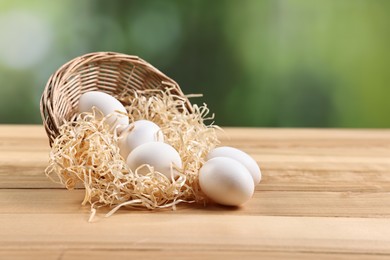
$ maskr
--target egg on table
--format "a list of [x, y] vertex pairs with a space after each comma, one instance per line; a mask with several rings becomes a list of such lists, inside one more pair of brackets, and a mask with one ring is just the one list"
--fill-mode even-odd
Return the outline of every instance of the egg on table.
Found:
[[[127, 164], [132, 171], [134, 171], [142, 165], [147, 164], [153, 167], [155, 171], [157, 171], [164, 175], [169, 179], [175, 178], [177, 176], [177, 172], [173, 167], [174, 165], [179, 168], [182, 168], [182, 161], [179, 154], [173, 147], [168, 144], [161, 142], [149, 142], [138, 146], [133, 150], [131, 151], [126, 160]], [[138, 173], [143, 174], [147, 174], [148, 169], [145, 167], [139, 169]]]
[[255, 185], [259, 183], [261, 180], [261, 172], [259, 167], [255, 160], [250, 156], [244, 152], [238, 149], [231, 147], [223, 146], [225, 147], [221, 147], [215, 148], [209, 152], [206, 159], [209, 160], [216, 157], [227, 157], [235, 160], [239, 162], [247, 168], [247, 169], [250, 173], [253, 179]]
[[119, 139], [119, 143], [118, 141], [121, 156], [126, 159], [130, 152], [140, 145], [150, 142], [163, 142], [164, 138], [163, 134], [159, 126], [152, 121], [144, 120], [139, 120], [132, 123], [128, 126], [129, 130], [128, 134], [125, 132]]
[[[95, 107], [98, 109], [106, 116], [113, 113], [112, 117], [107, 118], [107, 122], [111, 127], [115, 127], [119, 125], [122, 127], [128, 126], [129, 122], [126, 109], [117, 99], [106, 93], [98, 91], [91, 91], [82, 94], [79, 99], [78, 108], [79, 112], [92, 112], [92, 108]], [[125, 115], [117, 112], [117, 111], [125, 113]]]
[[238, 206], [244, 203], [250, 199], [254, 192], [254, 183], [251, 175], [245, 166], [233, 159], [225, 157], [216, 157], [207, 161], [201, 168], [199, 174], [199, 184], [201, 189], [205, 194], [209, 198], [215, 202], [223, 205], [234, 206]]

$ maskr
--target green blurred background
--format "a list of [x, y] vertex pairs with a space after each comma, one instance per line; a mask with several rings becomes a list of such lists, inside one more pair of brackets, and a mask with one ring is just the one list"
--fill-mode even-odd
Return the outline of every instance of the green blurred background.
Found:
[[205, 97], [192, 101], [196, 103], [206, 102], [216, 115], [216, 123], [223, 126], [322, 127], [390, 127], [390, 50], [390, 0], [208, 0], [132, 1], [82, 0], [51, 1], [17, 0], [7, 1], [1, 0], [0, 5], [0, 123], [41, 123], [39, 111], [39, 98], [49, 76], [63, 64], [76, 56], [95, 51], [113, 51], [136, 55], [148, 61], [178, 82], [185, 93], [203, 93]]

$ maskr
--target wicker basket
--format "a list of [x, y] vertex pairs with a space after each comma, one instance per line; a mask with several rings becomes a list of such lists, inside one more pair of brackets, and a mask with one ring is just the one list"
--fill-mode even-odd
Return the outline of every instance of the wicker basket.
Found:
[[[173, 88], [172, 93], [181, 97], [185, 97], [178, 84], [147, 62], [137, 57], [113, 52], [98, 52], [88, 54], [75, 58], [64, 65], [52, 75], [48, 81], [41, 98], [40, 105], [41, 114], [44, 126], [49, 139], [50, 147], [59, 132], [59, 127], [66, 121], [70, 120], [76, 114], [80, 95], [86, 92], [96, 90], [105, 92], [115, 97], [123, 96], [131, 90], [158, 89]], [[188, 109], [191, 110], [191, 103], [186, 99]]]

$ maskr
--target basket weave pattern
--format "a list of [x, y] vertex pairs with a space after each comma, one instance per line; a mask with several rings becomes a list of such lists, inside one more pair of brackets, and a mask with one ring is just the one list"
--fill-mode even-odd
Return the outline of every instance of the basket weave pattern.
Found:
[[[59, 128], [65, 121], [69, 121], [77, 112], [79, 97], [84, 93], [90, 91], [101, 91], [111, 95], [117, 98], [124, 95], [132, 90], [161, 89], [172, 88], [171, 93], [185, 98], [178, 84], [147, 62], [135, 56], [111, 52], [97, 52], [81, 56], [74, 59], [65, 64], [54, 73], [49, 79], [42, 95], [40, 103], [41, 114], [44, 126], [49, 139], [50, 147], [59, 132]], [[188, 109], [191, 109], [191, 105], [187, 98]]]

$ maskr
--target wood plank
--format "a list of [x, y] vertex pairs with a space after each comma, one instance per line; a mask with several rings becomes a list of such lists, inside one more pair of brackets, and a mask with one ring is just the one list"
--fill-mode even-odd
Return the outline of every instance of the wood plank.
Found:
[[278, 129], [226, 128], [225, 132], [229, 137], [221, 135], [222, 144], [235, 146], [246, 151], [258, 161], [262, 168], [263, 180], [257, 187], [254, 197], [241, 208], [232, 208], [215, 205], [205, 207], [194, 205], [182, 205], [176, 210], [149, 211], [121, 210], [108, 219], [103, 217], [106, 210], [99, 211], [94, 223], [88, 223], [89, 207], [80, 206], [84, 190], [67, 191], [52, 183], [44, 174], [49, 151], [47, 140], [42, 126], [0, 126], [0, 234], [0, 259], [71, 259], [100, 259], [126, 257], [170, 259], [177, 258], [203, 259], [212, 258], [235, 259], [243, 257], [250, 259], [260, 258], [275, 259], [386, 259], [390, 258], [390, 162], [390, 130], [366, 129]]
[[[353, 130], [311, 129], [276, 129], [226, 128], [225, 133], [231, 138], [221, 135], [223, 145], [233, 145], [250, 153], [258, 162], [261, 166], [263, 174], [263, 182], [256, 188], [260, 190], [321, 191], [355, 191], [386, 192], [390, 191], [390, 130]], [[49, 181], [44, 175], [44, 170], [47, 164], [49, 149], [44, 131], [42, 126], [2, 126], [0, 133], [0, 188], [56, 188], [61, 187]]]
[[388, 219], [346, 218], [297, 217], [215, 215], [169, 214], [117, 214], [109, 218], [98, 219], [93, 223], [86, 223], [87, 217], [81, 214], [0, 214], [0, 221], [2, 229], [0, 239], [0, 250], [16, 250], [23, 246], [32, 250], [55, 249], [61, 247], [76, 249], [129, 250], [174, 250], [178, 248], [185, 250], [211, 250], [251, 251], [264, 250], [277, 251], [347, 253], [376, 254], [390, 254], [390, 227]]
[[[334, 217], [367, 217], [386, 218], [390, 217], [390, 192], [384, 193], [325, 192], [266, 191], [256, 192], [252, 199], [240, 208], [234, 208], [211, 204], [206, 207], [202, 205], [186, 204], [180, 205], [174, 214], [193, 214], [216, 215], [244, 215], [279, 216], [311, 216]], [[2, 189], [0, 192], [0, 214], [39, 214], [43, 213], [48, 214], [67, 214], [82, 213], [88, 217], [90, 210], [90, 206], [80, 206], [81, 202], [84, 197], [84, 190], [66, 191], [68, 190], [34, 189], [16, 189], [6, 190]], [[139, 210], [124, 209], [119, 212], [130, 214], [140, 213]], [[172, 214], [172, 210], [169, 209], [160, 211], [159, 214]], [[102, 209], [97, 212], [101, 215], [107, 213], [110, 209]], [[146, 214], [150, 214], [150, 211], [142, 211]]]
[[[272, 170], [262, 167], [263, 178], [261, 183], [255, 189], [262, 191], [328, 191], [351, 192], [390, 192], [390, 172], [384, 171], [385, 172], [371, 171], [360, 171], [338, 170], [333, 171], [320, 169], [315, 169], [309, 170], [305, 169], [293, 170], [286, 169]], [[20, 164], [17, 167], [4, 165], [0, 167], [0, 189], [19, 188], [60, 188], [64, 186], [52, 182], [45, 176], [44, 171], [46, 165], [36, 166], [31, 166]]]
[[[21, 249], [17, 250], [0, 250], [0, 259], [26, 260], [25, 259], [33, 260], [37, 259], [54, 260], [62, 259], [63, 254], [61, 250], [38, 250]], [[80, 259], [77, 255], [76, 258]]]
[[257, 251], [241, 252], [226, 250], [204, 250], [200, 251], [190, 250], [186, 251], [179, 248], [174, 250], [102, 250], [98, 249], [90, 250], [74, 250], [67, 248], [53, 250], [6, 250], [0, 251], [0, 259], [45, 259], [52, 260], [57, 259], [66, 260], [70, 259], [79, 260], [86, 260], [91, 259], [95, 260], [118, 259], [127, 259], [131, 258], [138, 259], [153, 260], [157, 259], [161, 260], [184, 259], [194, 260], [197, 259], [216, 259], [233, 260], [241, 258], [246, 259], [270, 259], [278, 260], [282, 259], [299, 260], [309, 260], [313, 259], [322, 260], [345, 260], [349, 259], [362, 260], [370, 259], [375, 260], [382, 260], [389, 259], [390, 255], [345, 253], [324, 253], [302, 252], [287, 252]]
[[330, 191], [337, 192], [390, 192], [390, 172], [364, 171], [360, 171], [338, 170], [334, 171], [326, 170], [308, 170], [303, 168], [299, 170], [263, 170], [263, 181], [255, 188], [260, 191]]
[[[224, 144], [236, 144], [242, 148], [251, 149], [256, 148], [297, 148], [295, 149], [303, 148], [307, 149], [311, 147], [318, 148], [330, 148], [339, 147], [350, 148], [351, 152], [357, 148], [375, 148], [369, 152], [374, 152], [378, 148], [378, 152], [389, 153], [388, 149], [390, 146], [390, 129], [319, 129], [263, 128], [244, 128], [224, 127], [222, 132], [219, 133], [219, 137]], [[28, 149], [28, 144], [39, 144], [41, 149], [49, 149], [48, 142], [43, 126], [39, 125], [1, 125], [0, 138], [0, 146], [7, 146], [11, 144], [11, 147], [20, 146]], [[361, 152], [366, 152], [361, 149]]]
[[[301, 190], [312, 191], [390, 191], [390, 163], [385, 162], [381, 163], [372, 162], [366, 163], [356, 163], [351, 166], [351, 163], [343, 162], [341, 157], [339, 163], [328, 162], [328, 163], [318, 161], [310, 163], [288, 162], [287, 158], [279, 158], [283, 163], [270, 162], [264, 160], [261, 165], [263, 176], [262, 183], [256, 187], [260, 190], [280, 190], [301, 191]], [[45, 177], [44, 170], [47, 165], [47, 160], [42, 160], [37, 162], [17, 160], [19, 154], [7, 156], [0, 153], [0, 184], [0, 188], [58, 188], [62, 185], [55, 184]], [[8, 158], [13, 158], [18, 163], [11, 163]], [[306, 160], [314, 159], [306, 155]], [[1, 162], [7, 157], [8, 162]], [[41, 157], [46, 157], [46, 154]], [[35, 159], [30, 157], [31, 160]]]

